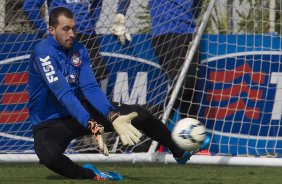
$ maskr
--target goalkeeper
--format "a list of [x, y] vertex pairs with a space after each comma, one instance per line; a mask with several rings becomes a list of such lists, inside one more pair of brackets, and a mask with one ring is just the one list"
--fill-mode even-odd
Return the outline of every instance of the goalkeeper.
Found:
[[[80, 43], [74, 40], [75, 32], [75, 22], [74, 17], [71, 11], [62, 7], [57, 7], [51, 13], [49, 19], [49, 35], [35, 46], [29, 62], [28, 84], [29, 106], [30, 119], [33, 125], [34, 148], [41, 164], [43, 164], [51, 170], [68, 178], [81, 179], [110, 180], [120, 180], [124, 177], [114, 172], [102, 172], [88, 163], [82, 167], [76, 164], [63, 154], [72, 139], [85, 135], [92, 135], [94, 136], [99, 148], [104, 155], [108, 155], [109, 153], [106, 143], [105, 131], [116, 131], [124, 145], [135, 145], [140, 141], [141, 135], [140, 130], [153, 139], [168, 147], [178, 163], [186, 163], [190, 155], [176, 147], [172, 141], [170, 132], [164, 124], [153, 116], [145, 109], [137, 105], [129, 105], [110, 103], [102, 91], [96, 80], [90, 67], [90, 61], [87, 49]], [[86, 99], [85, 106], [82, 105], [82, 99]]]
[[[70, 10], [74, 13], [76, 21], [76, 26], [77, 30], [76, 39], [81, 41], [85, 45], [89, 52], [91, 60], [92, 60], [91, 64], [95, 74], [97, 81], [103, 86], [107, 86], [107, 78], [108, 72], [105, 65], [99, 52], [99, 44], [98, 37], [95, 31], [95, 27], [101, 13], [103, 0], [47, 0], [49, 12], [53, 9], [60, 6], [66, 8]], [[41, 15], [40, 10], [46, 0], [25, 0], [23, 8], [28, 18], [34, 27], [38, 30], [39, 34], [42, 38], [46, 36], [48, 32], [47, 25], [44, 19]], [[131, 0], [119, 0], [116, 15], [113, 22], [111, 30], [114, 35], [117, 36], [118, 40], [123, 44], [127, 41], [131, 41], [131, 37], [129, 33], [127, 33], [125, 26], [125, 15]]]

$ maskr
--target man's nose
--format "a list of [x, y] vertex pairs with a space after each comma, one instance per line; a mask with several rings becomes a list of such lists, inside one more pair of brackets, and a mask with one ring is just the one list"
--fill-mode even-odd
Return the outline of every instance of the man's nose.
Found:
[[69, 36], [73, 38], [75, 34], [74, 30], [70, 29], [69, 34]]

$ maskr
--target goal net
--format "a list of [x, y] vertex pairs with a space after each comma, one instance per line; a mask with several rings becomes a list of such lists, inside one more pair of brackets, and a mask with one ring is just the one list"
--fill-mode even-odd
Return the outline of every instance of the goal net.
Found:
[[[199, 119], [207, 128], [207, 132], [211, 138], [211, 143], [207, 150], [201, 153], [206, 156], [193, 156], [191, 161], [197, 163], [247, 163], [235, 159], [245, 157], [279, 157], [281, 150], [280, 124], [282, 109], [280, 87], [281, 33], [281, 21], [282, 5], [280, 1], [271, 0], [267, 2], [259, 0], [232, 1], [226, 0], [180, 1], [144, 0], [131, 1], [126, 14], [126, 27], [132, 37], [132, 42], [121, 45], [115, 36], [110, 32], [117, 7], [117, 1], [104, 0], [101, 14], [95, 28], [99, 41], [100, 56], [107, 67], [109, 75], [102, 77], [101, 85], [108, 98], [112, 101], [130, 104], [139, 104], [145, 107], [153, 114], [161, 119], [171, 129], [179, 119], [189, 116]], [[34, 45], [41, 40], [35, 25], [29, 21], [23, 9], [23, 0], [0, 0], [0, 144], [0, 155], [2, 161], [37, 161], [33, 148], [32, 127], [29, 119], [28, 108], [27, 82], [28, 60]], [[104, 161], [173, 161], [171, 156], [152, 156], [151, 153], [167, 152], [166, 148], [157, 144], [145, 135], [137, 146], [130, 147], [122, 146], [118, 136], [114, 133], [107, 133], [107, 142], [111, 157], [105, 157], [100, 154], [92, 137], [83, 137], [72, 141], [66, 152], [71, 157], [79, 161], [91, 160]], [[41, 8], [34, 7], [48, 24], [48, 4], [43, 4]], [[87, 3], [83, 1], [67, 1], [69, 3]], [[277, 160], [271, 163], [268, 159], [268, 163], [278, 164]], [[89, 43], [91, 38], [83, 42]], [[96, 48], [88, 47], [89, 51]]]

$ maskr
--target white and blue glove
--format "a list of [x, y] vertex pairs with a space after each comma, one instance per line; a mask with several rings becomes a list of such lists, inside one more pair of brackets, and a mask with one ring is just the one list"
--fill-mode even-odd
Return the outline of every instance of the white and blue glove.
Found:
[[118, 37], [118, 39], [122, 45], [124, 45], [126, 41], [131, 41], [131, 37], [129, 33], [127, 31], [125, 24], [125, 17], [124, 15], [119, 13], [119, 14], [116, 15], [113, 22], [112, 26], [111, 31], [113, 34], [114, 35]]

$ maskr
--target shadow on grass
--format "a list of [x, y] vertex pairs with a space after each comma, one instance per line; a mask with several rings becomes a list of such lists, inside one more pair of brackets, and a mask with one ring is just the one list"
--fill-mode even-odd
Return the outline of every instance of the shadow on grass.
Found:
[[[153, 178], [150, 177], [136, 177], [132, 176], [134, 177], [128, 176], [124, 176], [125, 180], [139, 181], [143, 181], [150, 180]], [[153, 179], [155, 180], [161, 180], [164, 178], [162, 177], [154, 177]]]
[[50, 175], [46, 177], [46, 179], [51, 180], [63, 180], [70, 179], [59, 175]]

